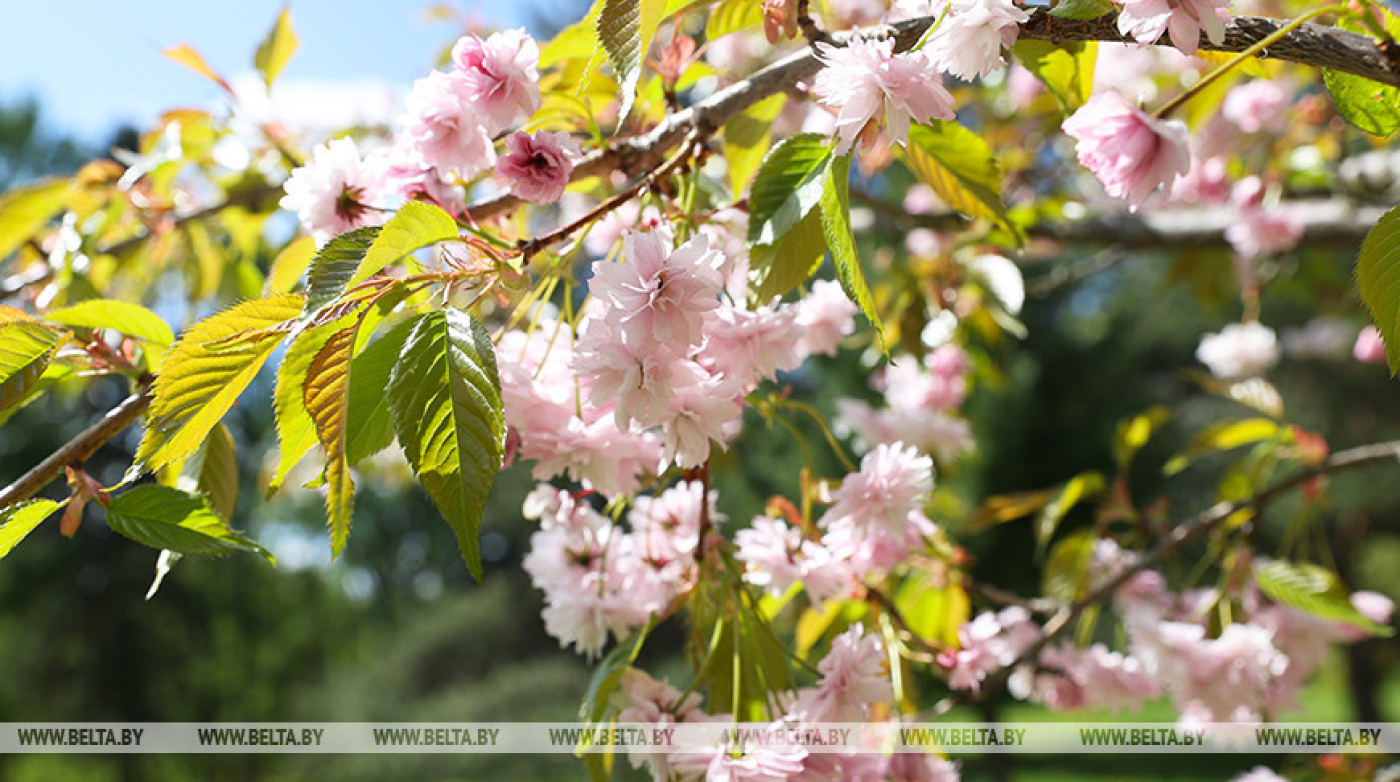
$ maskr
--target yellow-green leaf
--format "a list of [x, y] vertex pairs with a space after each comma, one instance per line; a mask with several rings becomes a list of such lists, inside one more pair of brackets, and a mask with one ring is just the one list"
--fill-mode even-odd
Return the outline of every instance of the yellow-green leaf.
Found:
[[156, 484], [143, 484], [113, 498], [107, 508], [107, 522], [113, 530], [135, 541], [154, 548], [173, 551], [183, 555], [217, 556], [237, 551], [256, 553], [271, 561], [272, 557], [262, 546], [229, 526], [209, 505], [206, 497]]
[[1388, 637], [1394, 634], [1391, 628], [1380, 625], [1361, 614], [1351, 602], [1347, 591], [1333, 572], [1314, 564], [1274, 560], [1256, 564], [1254, 570], [1255, 579], [1263, 593], [1277, 602], [1322, 618], [1336, 620], [1359, 627], [1373, 634]]
[[213, 81], [230, 94], [234, 92], [229, 83], [209, 65], [200, 53], [188, 44], [180, 44], [161, 51], [166, 57]]
[[291, 292], [316, 255], [316, 247], [314, 238], [310, 236], [302, 236], [287, 244], [274, 259], [264, 282], [264, 295]]
[[52, 353], [63, 339], [63, 333], [35, 323], [16, 320], [0, 324], [0, 411], [21, 402], [44, 373]]
[[352, 466], [392, 444], [394, 433], [388, 397], [385, 392], [392, 369], [400, 354], [413, 325], [413, 321], [405, 321], [392, 328], [372, 343], [353, 359], [350, 378], [348, 425], [346, 456]]
[[217, 350], [209, 346], [248, 332], [259, 333], [298, 317], [304, 297], [293, 294], [280, 294], [273, 297], [246, 302], [195, 324], [177, 341], [163, 362], [154, 387], [154, 397], [148, 416], [146, 432], [137, 451], [136, 463], [144, 470], [154, 470], [192, 453], [238, 398], [285, 335], [271, 330], [262, 336], [235, 342]]
[[232, 520], [236, 507], [239, 488], [239, 472], [234, 442], [231, 433], [225, 424], [220, 423], [211, 430], [205, 441], [195, 453], [179, 465], [179, 473], [173, 482], [174, 488], [191, 493], [200, 493], [207, 498], [211, 507], [226, 521]]
[[366, 252], [363, 260], [345, 287], [351, 287], [369, 278], [391, 264], [399, 262], [418, 249], [439, 243], [459, 239], [459, 234], [455, 219], [445, 211], [435, 205], [419, 201], [409, 201], [391, 218], [383, 225]]
[[168, 346], [175, 340], [174, 333], [160, 316], [140, 305], [125, 301], [109, 299], [92, 299], [45, 314], [44, 319], [49, 322], [72, 327], [110, 329], [134, 338], [141, 339], [159, 346]]
[[349, 383], [352, 354], [359, 323], [357, 322], [332, 334], [313, 359], [308, 368], [303, 389], [305, 407], [315, 424], [317, 436], [326, 452], [326, 503], [331, 536], [333, 557], [337, 557], [347, 542], [353, 506], [354, 488], [346, 455], [346, 434], [349, 398]]
[[57, 213], [66, 208], [77, 190], [70, 179], [51, 178], [38, 180], [16, 187], [0, 196], [0, 259], [6, 258], [43, 228]]
[[1097, 42], [1058, 43], [1036, 40], [1021, 40], [1012, 47], [1012, 54], [1044, 84], [1066, 114], [1073, 113], [1087, 101], [1092, 91], [1097, 52]]
[[338, 320], [303, 330], [293, 338], [284, 355], [278, 370], [273, 402], [279, 445], [279, 459], [268, 488], [269, 496], [280, 488], [288, 474], [317, 442], [315, 423], [305, 406], [304, 389], [307, 373], [313, 360], [329, 338], [346, 324]]
[[606, 51], [618, 75], [621, 104], [618, 115], [620, 123], [629, 114], [633, 103], [643, 64], [662, 19], [666, 5], [665, 0], [605, 0], [597, 21], [598, 38]]
[[[762, 162], [770, 147], [772, 124], [786, 100], [785, 93], [779, 93], [756, 103], [725, 124], [723, 131], [723, 154], [727, 167], [728, 182], [733, 199], [739, 199]], [[745, 6], [759, 7], [750, 0], [745, 0]]]
[[1400, 295], [1396, 295], [1400, 288], [1400, 207], [1395, 207], [1384, 214], [1364, 239], [1357, 261], [1356, 272], [1358, 290], [1383, 338], [1389, 368], [1393, 376], [1400, 371]]
[[707, 41], [713, 41], [725, 35], [759, 25], [763, 22], [763, 12], [762, 3], [751, 0], [723, 0], [711, 11], [706, 21], [705, 36]]
[[0, 558], [4, 557], [20, 542], [41, 523], [66, 502], [61, 503], [46, 499], [34, 499], [11, 505], [0, 511]]
[[1001, 175], [1000, 168], [989, 146], [976, 134], [954, 121], [935, 121], [930, 124], [915, 124], [910, 127], [907, 147], [903, 148], [904, 160], [919, 178], [932, 187], [942, 200], [951, 207], [967, 215], [992, 220], [1016, 237], [1022, 236], [1019, 229], [1012, 223], [1001, 196]]
[[840, 285], [850, 300], [857, 305], [869, 320], [884, 346], [883, 325], [875, 306], [855, 245], [850, 222], [849, 193], [849, 180], [850, 154], [833, 158], [826, 169], [821, 200], [821, 220], [826, 242], [831, 252]]
[[1058, 494], [1041, 509], [1037, 516], [1034, 528], [1037, 546], [1037, 559], [1041, 556], [1060, 523], [1080, 501], [1091, 498], [1103, 492], [1106, 487], [1106, 483], [1102, 475], [1092, 470], [1077, 475], [1065, 484]]
[[1276, 437], [1283, 431], [1277, 422], [1263, 418], [1253, 418], [1237, 421], [1227, 421], [1213, 425], [1194, 437], [1184, 450], [1165, 465], [1164, 472], [1168, 475], [1179, 473], [1197, 459], [1208, 454], [1226, 450]]
[[293, 28], [290, 7], [284, 6], [279, 15], [277, 20], [257, 48], [254, 58], [254, 66], [262, 76], [265, 83], [269, 88], [299, 46], [298, 38]]

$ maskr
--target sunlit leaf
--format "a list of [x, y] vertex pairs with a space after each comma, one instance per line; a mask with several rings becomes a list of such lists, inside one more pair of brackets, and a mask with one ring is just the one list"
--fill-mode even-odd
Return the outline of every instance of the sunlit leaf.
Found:
[[763, 18], [762, 3], [751, 0], [721, 0], [709, 14], [706, 21], [705, 32], [706, 40], [713, 41], [725, 35], [762, 24]]
[[[227, 426], [221, 422], [211, 430], [205, 441], [196, 452], [179, 465], [179, 474], [173, 482], [174, 488], [191, 493], [200, 493], [208, 499], [211, 508], [225, 520], [232, 520], [237, 503], [239, 487], [239, 471], [234, 441]], [[161, 483], [169, 485], [170, 481], [162, 479]]]
[[[1323, 68], [1324, 84], [1335, 106], [1346, 121], [1371, 135], [1387, 137], [1400, 128], [1400, 88], [1383, 84], [1361, 76]], [[1400, 18], [1390, 11], [1379, 6], [1375, 6], [1384, 16], [1384, 27], [1391, 37], [1400, 37]], [[1366, 32], [1356, 23], [1344, 17], [1336, 23], [1340, 28], [1360, 32]]]
[[234, 90], [226, 80], [211, 67], [199, 52], [187, 44], [180, 44], [161, 51], [166, 57], [182, 65], [214, 82], [230, 95], [234, 94]]
[[46, 499], [33, 499], [11, 505], [0, 511], [0, 559], [5, 556], [34, 529], [64, 504]]
[[404, 321], [386, 332], [353, 359], [350, 378], [348, 425], [347, 460], [352, 465], [392, 444], [394, 437], [393, 423], [388, 396], [385, 392], [391, 372], [414, 325], [412, 321]]
[[326, 503], [331, 536], [333, 557], [338, 556], [347, 542], [353, 506], [354, 486], [346, 456], [346, 430], [349, 396], [349, 382], [352, 353], [358, 327], [356, 323], [337, 331], [325, 342], [308, 367], [303, 390], [306, 409], [315, 423], [317, 436], [326, 452]]
[[64, 333], [33, 322], [14, 321], [0, 324], [0, 410], [20, 403], [43, 375], [54, 349], [63, 341]]
[[1046, 504], [1037, 515], [1034, 527], [1038, 558], [1052, 539], [1059, 525], [1072, 509], [1083, 500], [1090, 499], [1103, 492], [1106, 487], [1106, 483], [1102, 475], [1092, 470], [1077, 475], [1066, 483], [1057, 495]]
[[277, 20], [257, 48], [254, 58], [255, 67], [262, 77], [269, 89], [299, 45], [298, 38], [293, 28], [290, 7], [284, 6], [279, 15]]
[[166, 346], [174, 342], [174, 333], [162, 318], [145, 307], [125, 301], [109, 299], [93, 299], [44, 314], [44, 321], [72, 327], [111, 329], [134, 338], [145, 340], [155, 345]]
[[1097, 42], [1061, 43], [1027, 39], [1018, 42], [1011, 48], [1015, 58], [1041, 81], [1067, 114], [1073, 113], [1087, 101], [1092, 91], [1097, 53]]
[[340, 297], [361, 266], [370, 247], [380, 232], [380, 226], [365, 226], [340, 235], [330, 240], [316, 255], [311, 264], [308, 278], [305, 311], [308, 316]]
[[348, 281], [345, 287], [351, 287], [370, 278], [389, 265], [400, 262], [416, 250], [442, 242], [459, 239], [459, 234], [455, 218], [435, 205], [420, 201], [408, 201], [381, 228], [365, 253], [363, 260]]
[[1384, 214], [1364, 239], [1357, 261], [1356, 274], [1358, 290], [1383, 338], [1388, 363], [1392, 376], [1400, 371], [1400, 293], [1400, 229], [1400, 207], [1395, 207]]
[[1318, 617], [1340, 621], [1359, 627], [1373, 634], [1388, 637], [1394, 634], [1391, 628], [1380, 625], [1361, 614], [1351, 602], [1346, 589], [1331, 571], [1311, 563], [1295, 563], [1282, 560], [1269, 560], [1256, 565], [1254, 569], [1255, 580], [1264, 594], [1277, 602]]
[[[735, 199], [741, 197], [751, 179], [757, 171], [770, 147], [772, 123], [786, 101], [786, 94], [779, 93], [756, 103], [725, 124], [723, 131], [723, 149], [730, 191]], [[754, 3], [745, 0], [745, 5], [757, 7]]]
[[986, 142], [976, 134], [954, 121], [935, 121], [929, 125], [915, 124], [910, 127], [908, 145], [902, 153], [906, 162], [919, 178], [932, 187], [942, 200], [954, 209], [968, 215], [992, 220], [1015, 236], [1020, 236], [1019, 230], [1011, 221], [1001, 196], [1001, 174], [999, 165]]
[[0, 259], [6, 258], [43, 228], [54, 216], [67, 207], [77, 190], [70, 179], [51, 178], [38, 180], [15, 187], [0, 196]]
[[1202, 456], [1277, 437], [1283, 430], [1277, 422], [1261, 417], [1236, 421], [1227, 421], [1215, 424], [1195, 436], [1182, 452], [1168, 461], [1163, 471], [1168, 475], [1177, 474]]
[[264, 295], [294, 291], [298, 281], [316, 256], [315, 238], [308, 236], [303, 236], [296, 239], [286, 245], [273, 260], [264, 283]]
[[215, 556], [240, 551], [256, 553], [271, 561], [272, 557], [264, 548], [248, 537], [232, 529], [210, 506], [204, 496], [154, 484], [143, 484], [113, 498], [107, 508], [107, 522], [113, 530], [133, 540], [157, 549], [166, 549], [185, 555]]
[[849, 299], [859, 307], [869, 320], [883, 343], [883, 325], [875, 306], [854, 241], [850, 224], [849, 183], [850, 154], [831, 159], [826, 169], [821, 200], [821, 216], [823, 231], [836, 268], [838, 281]]
[[454, 531], [467, 566], [479, 581], [481, 577], [481, 559], [477, 536], [487, 497], [502, 463], [505, 441], [505, 425], [494, 351], [487, 331], [466, 313], [449, 307], [419, 316], [392, 371], [387, 390], [395, 432], [417, 477]]
[[1050, 12], [1050, 16], [1082, 21], [1087, 21], [1099, 18], [1114, 10], [1115, 6], [1106, 0], [1058, 0]]
[[666, 0], [605, 0], [597, 21], [597, 35], [617, 73], [620, 89], [619, 121], [627, 117], [633, 104], [642, 66], [662, 19]]

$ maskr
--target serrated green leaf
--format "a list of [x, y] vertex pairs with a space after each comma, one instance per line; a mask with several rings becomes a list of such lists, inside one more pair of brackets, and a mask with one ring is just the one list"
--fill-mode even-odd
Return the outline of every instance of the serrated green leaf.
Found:
[[[154, 470], [185, 457], [195, 451], [235, 401], [285, 335], [279, 332], [265, 332], [271, 327], [291, 321], [299, 315], [304, 298], [294, 294], [280, 294], [274, 297], [246, 302], [195, 324], [177, 341], [163, 361], [154, 386], [154, 397], [148, 415], [146, 428], [135, 461], [146, 470]], [[209, 346], [252, 331], [261, 335], [214, 349]]]
[[207, 498], [212, 509], [227, 521], [231, 520], [236, 509], [239, 487], [239, 471], [233, 438], [226, 425], [221, 423], [212, 429], [202, 445], [195, 453], [178, 465], [171, 465], [166, 469], [173, 469], [178, 466], [178, 474], [173, 481], [163, 478], [160, 482], [185, 492], [201, 494]]
[[1356, 271], [1358, 290], [1383, 338], [1388, 363], [1392, 376], [1400, 370], [1400, 205], [1386, 212], [1368, 233], [1359, 252]]
[[905, 161], [918, 177], [933, 188], [940, 198], [952, 208], [970, 216], [992, 220], [1017, 238], [1021, 237], [1021, 232], [1011, 221], [1001, 196], [1001, 175], [1000, 168], [990, 148], [979, 136], [954, 121], [935, 121], [930, 124], [915, 124], [910, 127], [908, 145], [902, 152]]
[[16, 187], [0, 196], [0, 259], [6, 258], [43, 228], [57, 213], [66, 208], [70, 200], [77, 191], [71, 180], [52, 178], [40, 180]]
[[58, 383], [73, 377], [77, 375], [77, 370], [66, 364], [58, 364], [48, 363], [38, 380], [34, 382], [25, 395], [17, 404], [9, 407], [0, 407], [0, 425], [6, 423], [14, 415], [42, 395], [44, 391]]
[[290, 7], [284, 6], [279, 15], [277, 20], [257, 48], [254, 58], [254, 64], [269, 89], [288, 61], [298, 48], [299, 44], [298, 38], [293, 28]]
[[230, 528], [209, 505], [204, 496], [154, 484], [144, 484], [113, 498], [107, 508], [107, 522], [113, 530], [135, 541], [157, 549], [166, 549], [185, 555], [217, 556], [237, 551], [256, 553], [271, 561], [272, 557], [264, 548], [246, 536]]
[[326, 452], [326, 503], [334, 558], [343, 550], [348, 537], [353, 507], [354, 487], [346, 457], [346, 428], [348, 409], [351, 360], [359, 324], [357, 322], [335, 332], [323, 345], [308, 367], [303, 389], [305, 407], [314, 422], [318, 438]]
[[63, 339], [64, 334], [37, 323], [16, 320], [0, 324], [0, 410], [19, 404], [39, 380], [47, 367], [51, 354]]
[[[1373, 136], [1387, 137], [1400, 128], [1400, 88], [1383, 84], [1352, 74], [1323, 69], [1324, 84], [1335, 106], [1346, 121]], [[1377, 5], [1384, 17], [1384, 28], [1393, 37], [1400, 37], [1400, 17]], [[1365, 34], [1367, 30], [1344, 16], [1336, 25], [1342, 29]]]
[[884, 346], [883, 328], [856, 249], [850, 225], [849, 182], [850, 154], [833, 159], [827, 167], [824, 179], [821, 206], [822, 225], [827, 244], [830, 249], [840, 285], [850, 300], [857, 305], [870, 321]]
[[305, 406], [303, 389], [307, 372], [311, 363], [326, 341], [345, 324], [333, 322], [303, 330], [294, 337], [286, 351], [278, 368], [273, 404], [279, 447], [279, 459], [268, 488], [268, 496], [279, 490], [288, 474], [317, 442], [314, 422]]
[[288, 243], [274, 259], [264, 282], [264, 296], [293, 291], [302, 274], [306, 271], [317, 254], [314, 237], [302, 236]]
[[1194, 437], [1183, 451], [1164, 466], [1164, 473], [1168, 475], [1179, 473], [1202, 456], [1274, 438], [1284, 431], [1277, 422], [1262, 417], [1235, 421], [1226, 421], [1212, 425]]
[[505, 425], [494, 351], [487, 331], [467, 314], [451, 307], [419, 316], [392, 371], [387, 389], [395, 432], [413, 470], [456, 535], [467, 567], [479, 581], [481, 577], [481, 560], [477, 536], [487, 497], [501, 465], [505, 441]]
[[1097, 19], [1114, 10], [1114, 6], [1106, 0], [1058, 0], [1050, 12], [1051, 16], [1082, 21], [1087, 21]]
[[1012, 47], [1012, 54], [1044, 84], [1066, 114], [1071, 114], [1083, 105], [1089, 98], [1092, 92], [1097, 54], [1097, 42], [1064, 43], [1060, 44], [1036, 40], [1021, 40]]
[[[761, 164], [770, 147], [772, 124], [786, 101], [786, 94], [779, 93], [754, 104], [724, 125], [723, 133], [723, 153], [727, 168], [728, 185], [734, 199], [738, 200]], [[751, 1], [744, 0], [744, 5], [756, 7]]]
[[713, 41], [725, 35], [762, 24], [763, 18], [762, 4], [753, 0], [722, 0], [708, 15], [705, 28], [705, 37], [707, 41]]
[[134, 338], [141, 339], [159, 346], [167, 346], [174, 342], [174, 333], [160, 316], [140, 305], [124, 301], [108, 299], [93, 299], [45, 314], [44, 321], [72, 327], [111, 329]]
[[368, 279], [389, 265], [399, 262], [415, 251], [441, 242], [459, 239], [459, 234], [456, 221], [450, 214], [435, 205], [419, 201], [408, 201], [382, 227], [365, 254], [363, 260], [347, 283], [348, 288]]
[[619, 125], [629, 115], [634, 100], [642, 66], [662, 19], [666, 4], [663, 0], [605, 0], [597, 21], [598, 38], [617, 72], [620, 89]]
[[764, 159], [752, 186], [749, 201], [750, 216], [747, 239], [753, 244], [770, 245], [799, 222], [820, 204], [823, 192], [824, 178], [831, 154], [825, 135], [804, 132], [781, 141]]
[[827, 248], [820, 213], [814, 209], [771, 245], [753, 245], [750, 250], [750, 263], [749, 284], [753, 305], [763, 305], [795, 288], [813, 275], [821, 265]]
[[61, 503], [45, 499], [34, 499], [11, 505], [0, 511], [0, 558], [4, 557], [33, 530], [66, 502]]
[[305, 314], [309, 315], [340, 297], [362, 263], [371, 245], [382, 230], [377, 226], [367, 226], [356, 229], [333, 238], [316, 254], [309, 271], [306, 299]]
[[385, 392], [391, 372], [412, 329], [413, 321], [405, 321], [392, 328], [373, 342], [353, 359], [350, 378], [348, 432], [346, 458], [352, 466], [392, 444], [394, 437], [393, 423], [388, 396]]
[[1318, 617], [1340, 621], [1359, 627], [1375, 635], [1389, 637], [1395, 634], [1391, 628], [1380, 625], [1361, 614], [1350, 601], [1349, 594], [1334, 573], [1317, 565], [1309, 563], [1294, 563], [1283, 560], [1273, 560], [1256, 565], [1254, 569], [1255, 580], [1263, 593], [1275, 601]]

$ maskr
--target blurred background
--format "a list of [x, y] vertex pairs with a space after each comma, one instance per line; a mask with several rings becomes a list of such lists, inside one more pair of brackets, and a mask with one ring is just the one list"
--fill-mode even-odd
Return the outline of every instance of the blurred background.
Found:
[[[142, 600], [154, 576], [155, 554], [90, 522], [72, 541], [43, 526], [0, 564], [0, 721], [525, 721], [574, 719], [591, 667], [543, 633], [540, 598], [520, 568], [532, 528], [518, 510], [533, 481], [520, 464], [501, 475], [484, 526], [485, 582], [472, 583], [452, 536], [403, 467], [386, 466], [360, 484], [352, 546], [332, 565], [319, 495], [294, 489], [263, 499], [264, 454], [276, 452], [266, 370], [227, 419], [238, 446], [244, 483], [234, 523], [274, 550], [276, 568], [252, 557], [181, 561], [152, 601]], [[1207, 399], [1185, 373], [1200, 337], [1235, 316], [1228, 247], [1141, 252], [1073, 285], [1034, 285], [1042, 270], [1028, 269], [1027, 338], [974, 346], [985, 358], [967, 407], [978, 452], [939, 480], [973, 505], [989, 495], [1045, 488], [1089, 469], [1112, 470], [1111, 440], [1118, 422], [1159, 403], [1182, 411], [1147, 448], [1131, 476], [1137, 497], [1166, 491], [1181, 518], [1212, 502], [1211, 464], [1166, 486], [1160, 468], [1205, 422], [1233, 414], [1225, 401]], [[48, 174], [73, 173], [84, 161], [128, 148], [166, 107], [218, 104], [216, 88], [159, 54], [164, 47], [187, 42], [236, 82], [251, 72], [251, 51], [281, 7], [275, 2], [188, 4], [171, 1], [98, 6], [85, 2], [7, 3], [0, 31], [0, 190]], [[465, 28], [522, 25], [541, 38], [583, 14], [581, 0], [441, 7], [325, 0], [292, 7], [302, 46], [282, 77], [280, 99], [334, 126], [397, 101]], [[288, 779], [577, 779], [584, 766], [568, 756], [36, 756], [0, 757], [0, 777], [7, 780]], [[1270, 375], [1287, 401], [1290, 419], [1327, 436], [1334, 449], [1400, 435], [1400, 398], [1383, 368], [1342, 358], [1288, 360]], [[1351, 588], [1377, 590], [1400, 602], [1400, 501], [1393, 492], [1400, 466], [1333, 481], [1329, 546]], [[1275, 757], [1205, 756], [1152, 759], [1075, 756], [1030, 759], [1007, 756], [963, 761], [964, 779], [1225, 779], [1258, 763], [1315, 774], [1317, 766]], [[1309, 720], [1400, 720], [1400, 647], [1374, 639], [1336, 652], [1306, 695]], [[790, 439], [753, 418], [742, 439], [714, 464], [720, 507], [734, 525], [746, 525], [772, 494], [794, 495], [803, 458]], [[66, 397], [48, 395], [0, 429], [0, 482], [8, 483], [120, 399], [125, 390], [116, 382]], [[1265, 290], [1262, 319], [1275, 327], [1302, 326], [1321, 304], [1360, 326], [1363, 316], [1349, 284], [1354, 245], [1300, 250], [1292, 275]], [[1025, 567], [1035, 546], [1028, 524], [1007, 524], [965, 539], [981, 581], [1034, 595], [1039, 575]], [[869, 356], [850, 349], [787, 376], [794, 395], [829, 413], [837, 396], [868, 397]], [[643, 653], [642, 666], [684, 682], [683, 628], [663, 627]], [[111, 484], [129, 462], [139, 434], [132, 430], [97, 454], [89, 471]], [[968, 719], [1050, 720], [1054, 714], [1007, 700], [961, 715]], [[1265, 551], [1299, 508], [1280, 503], [1261, 527]], [[1142, 715], [1085, 715], [1092, 719], [1174, 720], [1169, 704], [1159, 702]], [[875, 245], [900, 246], [900, 227], [876, 222]], [[813, 449], [823, 475], [843, 472], [828, 452]], [[900, 256], [887, 252], [890, 273], [900, 273]], [[1072, 515], [1066, 529], [1087, 523], [1087, 513]]]

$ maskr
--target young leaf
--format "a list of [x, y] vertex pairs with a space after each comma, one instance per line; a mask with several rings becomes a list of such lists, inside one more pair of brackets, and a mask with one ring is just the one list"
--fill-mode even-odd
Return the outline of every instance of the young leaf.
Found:
[[1388, 637], [1394, 634], [1392, 629], [1378, 624], [1361, 614], [1351, 602], [1346, 589], [1331, 571], [1311, 563], [1294, 563], [1282, 560], [1271, 560], [1255, 566], [1254, 573], [1256, 582], [1264, 593], [1275, 601], [1321, 618], [1336, 620], [1359, 627], [1373, 634]]
[[206, 497], [155, 484], [143, 484], [113, 498], [107, 508], [107, 522], [113, 530], [135, 541], [157, 549], [166, 549], [185, 555], [215, 556], [237, 551], [246, 551], [258, 554], [271, 561], [272, 557], [263, 547], [244, 535], [230, 528], [209, 505]]
[[1168, 475], [1179, 473], [1202, 456], [1274, 438], [1284, 431], [1275, 421], [1263, 418], [1252, 418], [1236, 421], [1227, 421], [1212, 425], [1194, 437], [1181, 454], [1174, 457], [1164, 466], [1164, 473]]
[[883, 343], [883, 326], [870, 291], [856, 250], [850, 225], [849, 182], [850, 154], [832, 160], [826, 168], [821, 201], [821, 216], [824, 235], [831, 252], [841, 287], [851, 301], [857, 305], [870, 321]]
[[302, 236], [287, 244], [274, 259], [264, 282], [264, 296], [292, 291], [317, 254], [314, 236]]
[[164, 49], [162, 53], [166, 57], [209, 79], [221, 87], [226, 93], [233, 95], [234, 91], [230, 84], [210, 66], [200, 53], [188, 44], [181, 44]]
[[799, 222], [819, 204], [822, 198], [824, 178], [831, 154], [825, 135], [805, 133], [789, 137], [772, 149], [762, 163], [753, 184], [749, 200], [750, 213], [748, 239], [751, 243], [770, 245]]
[[43, 316], [45, 321], [73, 327], [110, 329], [134, 338], [143, 340], [159, 346], [167, 346], [174, 342], [175, 337], [170, 327], [155, 313], [140, 305], [120, 300], [104, 299], [93, 299], [48, 313]]
[[1400, 296], [1396, 292], [1400, 287], [1400, 207], [1395, 207], [1382, 216], [1363, 241], [1357, 262], [1357, 288], [1384, 340], [1387, 361], [1393, 376], [1400, 370]]
[[419, 316], [390, 375], [387, 391], [394, 427], [411, 467], [456, 535], [467, 567], [479, 581], [481, 577], [481, 559], [477, 534], [489, 491], [501, 466], [505, 441], [505, 428], [499, 382], [493, 348], [487, 331], [467, 314], [451, 307]]
[[22, 401], [44, 373], [53, 351], [63, 339], [63, 334], [39, 324], [17, 320], [0, 324], [0, 411]]
[[781, 296], [800, 285], [815, 273], [823, 261], [827, 247], [820, 212], [813, 210], [771, 245], [753, 245], [750, 250], [751, 266], [748, 280], [754, 305], [766, 304], [777, 296]]
[[346, 458], [351, 466], [391, 445], [394, 438], [393, 422], [386, 390], [392, 369], [399, 356], [413, 326], [413, 321], [405, 321], [392, 328], [372, 343], [353, 359], [350, 376], [348, 427]]
[[51, 178], [38, 180], [14, 188], [0, 196], [0, 259], [6, 258], [46, 225], [50, 219], [67, 206], [77, 190], [70, 179]]
[[314, 358], [329, 338], [344, 324], [339, 321], [306, 329], [296, 335], [287, 349], [278, 368], [273, 404], [279, 445], [279, 460], [268, 488], [269, 497], [279, 489], [290, 471], [317, 442], [315, 424], [305, 405], [304, 388], [307, 372]]
[[208, 499], [211, 507], [225, 520], [231, 520], [236, 507], [239, 474], [234, 443], [226, 424], [220, 423], [211, 430], [209, 435], [199, 449], [187, 459], [167, 466], [157, 473], [158, 482], [185, 492], [202, 494]]
[[1094, 471], [1087, 471], [1077, 475], [1066, 483], [1058, 494], [1040, 510], [1037, 516], [1034, 529], [1037, 549], [1037, 559], [1039, 559], [1060, 524], [1077, 503], [1085, 499], [1091, 498], [1103, 492], [1106, 487], [1106, 483], [1102, 475]]
[[46, 499], [35, 499], [11, 505], [0, 511], [0, 558], [4, 557], [20, 542], [41, 523], [64, 504]]
[[[1372, 135], [1386, 137], [1400, 129], [1400, 88], [1382, 84], [1360, 76], [1324, 69], [1323, 78], [1327, 90], [1339, 112], [1347, 122]], [[1392, 37], [1400, 36], [1400, 18], [1390, 11], [1376, 6], [1384, 16], [1384, 27]], [[1336, 25], [1343, 29], [1365, 33], [1365, 29], [1353, 21], [1343, 18]]]
[[259, 45], [254, 56], [254, 66], [262, 76], [265, 83], [270, 89], [274, 81], [299, 46], [298, 38], [292, 26], [290, 8], [284, 5], [276, 22]]
[[455, 218], [435, 205], [419, 201], [409, 201], [391, 218], [383, 225], [366, 252], [362, 261], [345, 286], [351, 287], [369, 278], [391, 264], [399, 262], [416, 250], [442, 242], [459, 239], [459, 234]]
[[1089, 583], [1093, 546], [1097, 536], [1090, 530], [1080, 530], [1061, 539], [1050, 551], [1042, 576], [1042, 592], [1046, 597], [1068, 603], [1075, 601], [1082, 597]]
[[597, 21], [598, 38], [613, 64], [618, 76], [621, 102], [618, 115], [619, 123], [627, 117], [634, 101], [642, 65], [663, 17], [666, 0], [605, 0]]
[[705, 40], [713, 41], [725, 35], [762, 24], [763, 18], [763, 5], [752, 0], [722, 0], [708, 15], [705, 28]]
[[[152, 471], [192, 453], [224, 415], [284, 337], [281, 333], [261, 331], [297, 318], [304, 300], [300, 295], [282, 294], [244, 303], [195, 324], [178, 340], [163, 362], [154, 387], [154, 396], [148, 416], [147, 428], [137, 452], [136, 463]], [[215, 349], [208, 346], [249, 332], [262, 334]]]
[[380, 232], [380, 226], [366, 226], [345, 233], [332, 239], [316, 254], [309, 271], [306, 297], [305, 314], [310, 315], [339, 297], [364, 260], [368, 250]]
[[1013, 55], [1044, 84], [1066, 114], [1071, 114], [1087, 101], [1092, 91], [1097, 52], [1097, 42], [1086, 42], [1055, 44], [1047, 41], [1023, 40], [1016, 43], [1012, 48]]
[[347, 542], [353, 506], [354, 487], [346, 457], [346, 430], [351, 360], [358, 322], [337, 331], [325, 342], [308, 367], [303, 390], [305, 407], [315, 424], [316, 434], [326, 452], [326, 503], [332, 542], [333, 557], [338, 557]]
[[919, 178], [931, 186], [944, 202], [953, 208], [968, 215], [992, 220], [1017, 237], [1021, 235], [1019, 230], [1011, 221], [1001, 196], [1001, 175], [999, 165], [987, 144], [976, 134], [954, 121], [936, 121], [929, 125], [917, 124], [910, 126], [908, 147], [903, 150], [904, 160]]
[[[727, 165], [728, 183], [734, 199], [740, 198], [750, 179], [757, 170], [770, 146], [772, 123], [786, 101], [786, 94], [780, 93], [758, 102], [726, 123], [723, 130], [723, 154]], [[744, 0], [744, 6], [759, 8], [749, 0]]]

